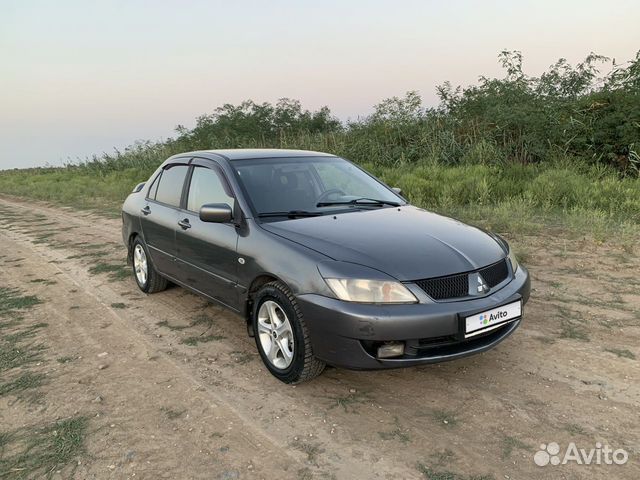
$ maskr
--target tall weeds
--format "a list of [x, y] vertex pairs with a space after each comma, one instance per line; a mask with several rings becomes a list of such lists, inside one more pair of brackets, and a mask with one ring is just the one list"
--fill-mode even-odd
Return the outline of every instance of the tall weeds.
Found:
[[368, 117], [344, 124], [333, 117], [327, 107], [314, 111], [305, 110], [298, 101], [283, 98], [275, 104], [246, 101], [238, 105], [224, 105], [197, 119], [194, 128], [177, 127], [174, 137], [162, 142], [139, 142], [121, 150], [69, 164], [64, 167], [0, 172], [0, 191], [78, 205], [116, 208], [137, 182], [146, 180], [162, 161], [175, 153], [203, 149], [242, 148], [293, 148], [331, 152], [361, 164], [391, 184], [400, 186], [415, 204], [444, 211], [487, 206], [509, 205], [514, 209], [532, 208], [539, 211], [592, 212], [599, 218], [613, 218], [621, 222], [640, 223], [640, 51], [632, 61], [619, 65], [593, 53], [575, 67], [560, 59], [538, 78], [525, 75], [520, 52], [504, 52], [498, 56], [506, 74], [501, 78], [481, 78], [477, 84], [464, 89], [446, 83], [437, 89], [441, 102], [436, 108], [426, 108], [416, 91], [382, 101]]

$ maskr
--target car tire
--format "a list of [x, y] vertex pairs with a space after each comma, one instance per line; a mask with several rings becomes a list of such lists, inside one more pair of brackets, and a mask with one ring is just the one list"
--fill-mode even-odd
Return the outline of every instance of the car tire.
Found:
[[[321, 374], [326, 364], [314, 357], [308, 330], [301, 311], [292, 293], [282, 282], [275, 281], [266, 284], [260, 289], [255, 297], [252, 319], [254, 336], [259, 354], [270, 373], [283, 382], [289, 384], [296, 384], [310, 380]], [[273, 342], [275, 348], [270, 348]]]
[[140, 237], [136, 237], [133, 242], [131, 248], [132, 268], [135, 280], [139, 288], [144, 292], [149, 294], [158, 292], [167, 289], [168, 281], [157, 272], [153, 264], [147, 248], [144, 242]]

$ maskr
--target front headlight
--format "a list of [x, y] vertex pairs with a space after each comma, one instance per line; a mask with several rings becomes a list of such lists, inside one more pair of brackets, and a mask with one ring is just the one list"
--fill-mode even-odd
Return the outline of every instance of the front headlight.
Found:
[[511, 263], [513, 272], [515, 273], [517, 271], [518, 267], [518, 262], [516, 256], [510, 246], [509, 249], [508, 257]]
[[395, 281], [356, 279], [332, 278], [325, 278], [326, 282], [338, 299], [345, 301], [363, 303], [393, 303], [400, 304], [417, 303], [416, 297], [403, 285], [399, 282]]

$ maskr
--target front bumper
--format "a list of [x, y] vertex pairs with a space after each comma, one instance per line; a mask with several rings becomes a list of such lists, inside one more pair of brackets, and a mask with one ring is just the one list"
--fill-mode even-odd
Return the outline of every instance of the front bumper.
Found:
[[[526, 269], [520, 266], [512, 280], [499, 290], [485, 297], [460, 301], [425, 303], [405, 305], [379, 305], [351, 303], [313, 294], [298, 295], [297, 300], [310, 332], [314, 355], [329, 364], [352, 369], [375, 369], [394, 368], [447, 361], [486, 351], [499, 343], [513, 332], [521, 323], [522, 317], [510, 321], [491, 331], [466, 339], [464, 335], [464, 317], [522, 299], [523, 307], [530, 295], [530, 279]], [[375, 355], [376, 345], [388, 341], [405, 341], [405, 354], [400, 358], [378, 359]]]

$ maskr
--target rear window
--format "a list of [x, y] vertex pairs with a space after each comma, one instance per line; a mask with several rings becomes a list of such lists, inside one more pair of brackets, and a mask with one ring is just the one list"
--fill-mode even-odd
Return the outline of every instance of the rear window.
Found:
[[185, 165], [177, 165], [165, 169], [160, 177], [155, 196], [155, 200], [172, 206], [179, 207], [185, 178], [189, 167]]

